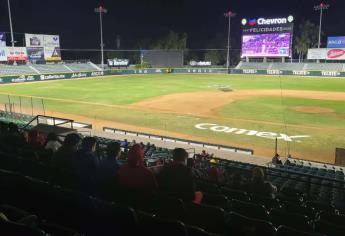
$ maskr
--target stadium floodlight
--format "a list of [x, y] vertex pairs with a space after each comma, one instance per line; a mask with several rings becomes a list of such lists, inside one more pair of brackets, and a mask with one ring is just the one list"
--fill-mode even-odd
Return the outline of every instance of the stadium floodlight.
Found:
[[102, 13], [107, 13], [107, 9], [100, 5], [99, 7], [95, 8], [95, 12], [98, 13], [99, 13], [100, 21], [100, 31], [101, 47], [101, 67], [103, 71], [104, 68], [104, 53], [103, 48], [104, 46], [103, 41], [103, 37], [102, 20]]
[[236, 16], [236, 13], [235, 13], [230, 10], [223, 15], [226, 17], [228, 17], [228, 29], [227, 46], [227, 59], [226, 66], [227, 70], [229, 70], [230, 64], [230, 38], [231, 22], [231, 18]]
[[330, 5], [323, 2], [322, 2], [318, 5], [314, 6], [314, 10], [316, 11], [320, 11], [320, 16], [319, 29], [318, 44], [318, 48], [320, 48], [321, 44], [321, 33], [322, 23], [323, 11], [328, 9]]

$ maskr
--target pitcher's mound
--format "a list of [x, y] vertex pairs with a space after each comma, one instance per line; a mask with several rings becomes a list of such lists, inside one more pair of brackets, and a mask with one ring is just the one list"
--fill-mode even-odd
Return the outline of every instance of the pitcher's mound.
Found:
[[326, 108], [315, 106], [298, 106], [291, 108], [296, 111], [308, 113], [332, 113], [335, 111], [332, 109]]

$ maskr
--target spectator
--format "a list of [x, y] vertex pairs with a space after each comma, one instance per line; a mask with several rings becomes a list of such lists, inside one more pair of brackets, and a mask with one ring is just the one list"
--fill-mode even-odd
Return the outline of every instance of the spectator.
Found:
[[222, 182], [224, 179], [218, 167], [217, 166], [217, 161], [214, 159], [209, 160], [210, 166], [207, 171], [208, 173], [208, 180], [212, 182]]
[[126, 189], [131, 190], [152, 194], [154, 190], [155, 191], [157, 187], [157, 183], [154, 175], [151, 170], [144, 166], [144, 152], [140, 145], [141, 144], [134, 144], [128, 153], [127, 163], [121, 166], [118, 173], [118, 180], [120, 185]]
[[65, 137], [63, 145], [60, 147], [54, 155], [52, 159], [52, 165], [58, 168], [63, 169], [69, 170], [73, 170], [73, 159], [76, 153], [79, 144], [81, 140], [80, 136], [76, 133], [73, 133], [69, 134]]
[[26, 144], [25, 139], [22, 133], [19, 132], [18, 127], [17, 125], [11, 122], [11, 123], [8, 124], [8, 133], [4, 139], [3, 142], [5, 148], [9, 150], [17, 149], [22, 147]]
[[43, 136], [40, 133], [38, 129], [33, 129], [29, 131], [28, 136], [28, 144], [32, 146], [32, 147], [36, 147], [39, 148], [44, 146], [45, 140]]
[[187, 167], [191, 169], [193, 177], [198, 178], [204, 178], [204, 174], [197, 168], [196, 167], [195, 159], [193, 158], [188, 158], [187, 161]]
[[265, 177], [263, 169], [259, 167], [255, 167], [252, 171], [252, 178], [250, 182], [246, 186], [247, 191], [257, 194], [269, 197], [274, 198], [276, 191], [277, 193], [277, 188], [269, 182], [266, 182], [264, 179]]
[[162, 194], [168, 196], [179, 198], [187, 202], [201, 203], [202, 199], [202, 192], [195, 192], [195, 185], [191, 169], [186, 166], [186, 159], [188, 158], [188, 154], [185, 149], [179, 148], [175, 148], [173, 152], [173, 163], [164, 167], [159, 175], [159, 189]]
[[61, 146], [61, 141], [58, 137], [54, 132], [52, 132], [48, 134], [45, 142], [45, 149], [50, 150], [55, 153], [62, 145]]
[[94, 137], [86, 137], [82, 140], [82, 144], [81, 149], [76, 152], [75, 157], [75, 170], [80, 173], [84, 174], [88, 174], [95, 175], [99, 165], [99, 160], [96, 154], [95, 155], [96, 151], [97, 139]]
[[233, 189], [238, 190], [242, 190], [244, 189], [243, 178], [241, 174], [242, 173], [236, 172], [232, 175], [230, 187]]
[[100, 164], [100, 175], [105, 178], [107, 179], [116, 177], [119, 169], [120, 168], [120, 164], [118, 161], [118, 159], [121, 154], [121, 150], [120, 143], [116, 142], [110, 142], [107, 146], [106, 151], [106, 155], [102, 160]]
[[276, 153], [272, 159], [272, 164], [279, 165], [283, 164], [282, 163], [282, 161], [278, 158], [280, 157], [278, 153]]

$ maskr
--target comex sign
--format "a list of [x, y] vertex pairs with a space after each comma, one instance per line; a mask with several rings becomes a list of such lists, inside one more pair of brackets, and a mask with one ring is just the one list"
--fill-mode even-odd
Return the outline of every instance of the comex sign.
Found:
[[244, 18], [243, 20], [242, 18], [242, 25], [247, 25], [247, 24], [251, 26], [260, 25], [274, 25], [291, 23], [294, 21], [294, 17], [292, 16], [287, 16], [289, 17], [281, 18], [271, 18], [265, 19], [267, 18], [250, 19], [248, 20]]
[[194, 125], [196, 126], [194, 127], [201, 130], [210, 130], [214, 132], [222, 132], [232, 134], [243, 135], [252, 136], [269, 139], [277, 139], [286, 141], [291, 142], [293, 141], [298, 142], [302, 142], [298, 139], [306, 138], [308, 138], [311, 136], [307, 135], [298, 135], [290, 136], [286, 134], [281, 133], [269, 132], [263, 132], [254, 130], [250, 130], [225, 126], [220, 125], [211, 123], [202, 123]]

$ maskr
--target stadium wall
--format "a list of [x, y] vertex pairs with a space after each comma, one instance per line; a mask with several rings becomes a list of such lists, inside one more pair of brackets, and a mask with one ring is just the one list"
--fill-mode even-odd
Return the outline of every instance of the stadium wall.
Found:
[[248, 74], [269, 75], [283, 75], [304, 76], [325, 77], [345, 77], [345, 72], [337, 71], [317, 71], [297, 70], [267, 70], [247, 69], [233, 69], [229, 71], [232, 74]]
[[[177, 68], [173, 69], [167, 68], [161, 68], [153, 69], [119, 69], [89, 72], [65, 73], [34, 74], [28, 75], [8, 75], [0, 76], [0, 84], [11, 83], [17, 83], [39, 81], [83, 78], [103, 76], [112, 75], [135, 74], [155, 74], [178, 73], [183, 74], [200, 73], [217, 74], [215, 73], [223, 74], [227, 74], [227, 69], [218, 68]], [[245, 69], [232, 69], [228, 72], [231, 74], [246, 74], [269, 75], [284, 75], [303, 76], [326, 77], [341, 77], [345, 78], [345, 72], [335, 71], [316, 71], [294, 70], [267, 70]]]

